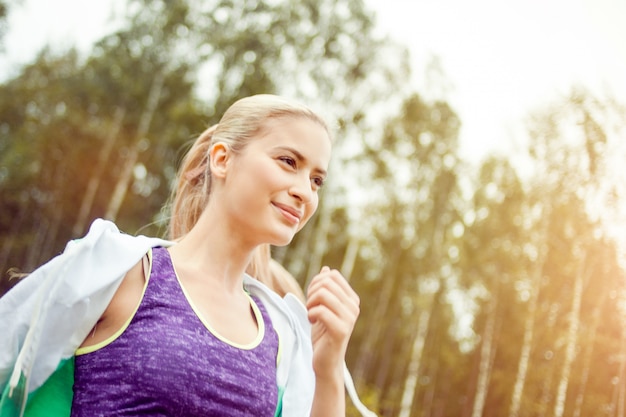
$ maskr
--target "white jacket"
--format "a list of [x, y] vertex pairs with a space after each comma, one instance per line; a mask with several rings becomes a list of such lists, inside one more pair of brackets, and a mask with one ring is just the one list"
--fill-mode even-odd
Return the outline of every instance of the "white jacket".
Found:
[[[153, 246], [171, 246], [173, 242], [155, 238], [122, 234], [111, 221], [95, 220], [85, 238], [69, 242], [64, 252], [36, 270], [0, 299], [0, 336], [3, 341], [0, 347], [0, 386], [4, 391], [0, 406], [9, 401], [16, 405], [21, 416], [29, 394], [37, 390], [55, 371], [62, 361], [71, 358], [105, 310], [125, 275]], [[306, 309], [295, 296], [288, 294], [284, 299], [253, 278], [245, 275], [244, 284], [250, 293], [258, 297], [268, 310], [274, 326], [281, 337], [281, 357], [277, 372], [277, 384], [284, 389], [282, 416], [286, 417], [309, 416], [314, 393], [315, 376], [312, 369], [312, 347]], [[346, 387], [356, 407], [366, 416], [374, 415], [361, 404], [356, 395], [350, 375], [345, 368]]]

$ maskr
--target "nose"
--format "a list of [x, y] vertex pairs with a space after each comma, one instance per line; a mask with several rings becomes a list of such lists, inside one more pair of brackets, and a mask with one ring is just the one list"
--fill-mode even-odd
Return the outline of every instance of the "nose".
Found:
[[302, 202], [302, 203], [307, 204], [312, 201], [313, 192], [311, 185], [311, 181], [308, 175], [297, 175], [294, 179], [294, 181], [289, 190], [290, 195], [296, 198]]

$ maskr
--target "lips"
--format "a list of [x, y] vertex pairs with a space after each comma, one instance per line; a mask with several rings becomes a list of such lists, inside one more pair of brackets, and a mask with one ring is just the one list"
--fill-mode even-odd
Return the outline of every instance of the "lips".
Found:
[[287, 205], [279, 203], [272, 203], [283, 215], [286, 219], [295, 224], [299, 223], [302, 217], [302, 212], [299, 210]]

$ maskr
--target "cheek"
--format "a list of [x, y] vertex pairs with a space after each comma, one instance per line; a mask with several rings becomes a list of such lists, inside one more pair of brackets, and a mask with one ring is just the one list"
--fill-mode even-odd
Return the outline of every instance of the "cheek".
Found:
[[248, 158], [249, 159], [239, 158], [232, 166], [232, 170], [234, 178], [234, 183], [229, 184], [231, 189], [236, 190], [240, 194], [245, 193], [255, 197], [259, 192], [264, 191], [273, 186], [274, 178], [275, 175], [272, 170], [272, 167], [264, 163], [258, 159]]
[[305, 206], [305, 214], [302, 221], [301, 221], [299, 225], [298, 230], [299, 232], [308, 222], [308, 221], [316, 211], [318, 206], [319, 201], [319, 197], [316, 193], [315, 195], [310, 203]]

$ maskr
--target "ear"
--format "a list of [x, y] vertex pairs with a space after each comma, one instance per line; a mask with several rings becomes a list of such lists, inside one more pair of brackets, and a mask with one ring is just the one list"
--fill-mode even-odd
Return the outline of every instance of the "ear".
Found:
[[210, 170], [212, 176], [220, 178], [224, 178], [232, 155], [232, 153], [228, 145], [222, 142], [216, 142], [211, 148], [209, 152], [209, 156]]

